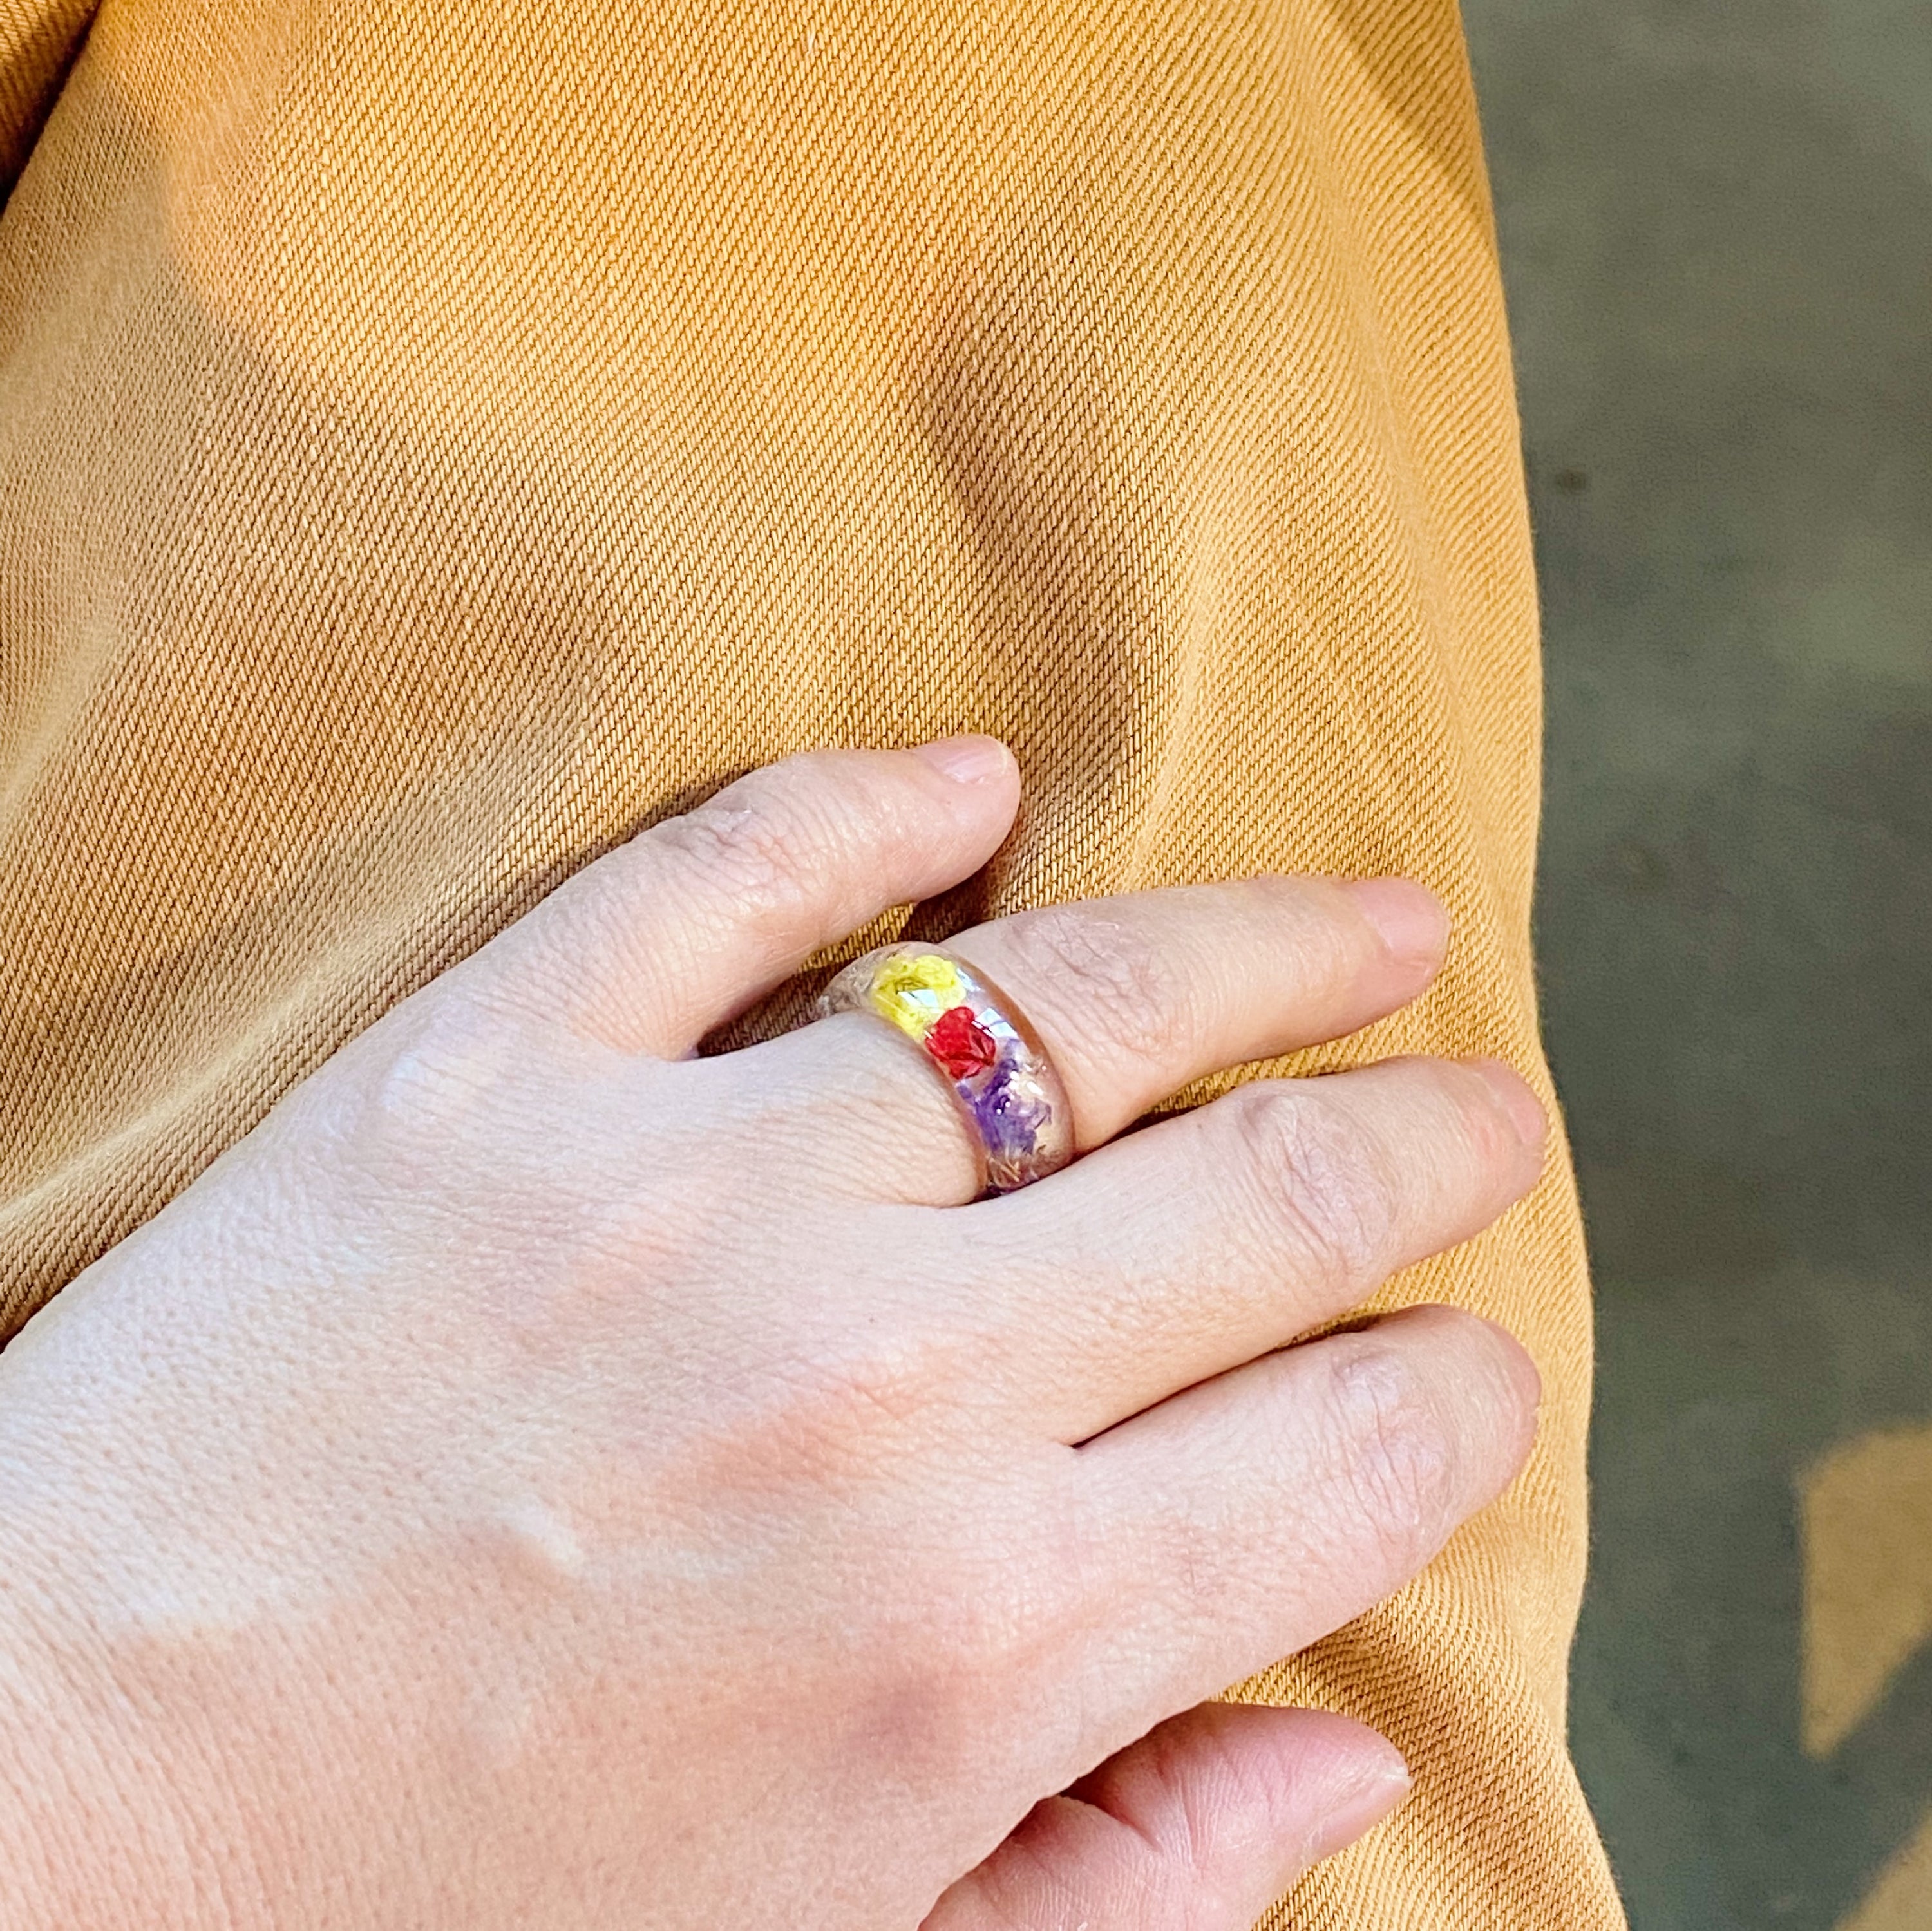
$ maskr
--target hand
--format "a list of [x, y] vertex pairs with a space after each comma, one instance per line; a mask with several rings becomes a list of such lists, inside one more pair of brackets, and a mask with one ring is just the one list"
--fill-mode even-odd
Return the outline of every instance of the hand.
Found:
[[1503, 1068], [1416, 1059], [1314, 1080], [1251, 1082], [1205, 1108], [1104, 1144], [1165, 1094], [1206, 1072], [1350, 1031], [1415, 995], [1440, 956], [1442, 913], [1419, 887], [1267, 878], [1027, 913], [954, 940], [1033, 1019], [1066, 1080], [1087, 1159], [1024, 1192], [974, 1204], [975, 1160], [942, 1081], [889, 1027], [846, 1015], [728, 1056], [691, 1057], [705, 1033], [876, 910], [947, 887], [985, 861], [1011, 821], [1017, 777], [997, 745], [968, 739], [911, 753], [816, 754], [758, 773], [590, 867], [526, 919], [353, 1040], [172, 1204], [86, 1273], [0, 1357], [0, 1922], [8, 1931], [241, 1927], [850, 1931], [1240, 1931], [1303, 1867], [1370, 1825], [1400, 1796], [1400, 1760], [1360, 1726], [1314, 1713], [1195, 1705], [1395, 1589], [1516, 1471], [1532, 1432], [1537, 1377], [1517, 1345], [1474, 1316], [1432, 1308], [1284, 1351], [1402, 1266], [1478, 1231], [1536, 1177], [1543, 1124], [1528, 1090]]

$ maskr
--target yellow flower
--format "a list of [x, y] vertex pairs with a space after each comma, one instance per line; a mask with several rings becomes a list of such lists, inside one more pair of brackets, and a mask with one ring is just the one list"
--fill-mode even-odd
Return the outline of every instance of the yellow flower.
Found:
[[920, 1040], [940, 1014], [951, 1007], [967, 1003], [967, 989], [952, 962], [940, 955], [915, 953], [889, 959], [878, 968], [871, 992], [876, 1010], [914, 1039]]

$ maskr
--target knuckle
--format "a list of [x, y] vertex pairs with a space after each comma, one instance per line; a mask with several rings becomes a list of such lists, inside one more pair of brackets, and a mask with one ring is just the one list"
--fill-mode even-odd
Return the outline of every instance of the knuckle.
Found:
[[772, 1364], [760, 1396], [732, 1420], [726, 1440], [732, 1486], [760, 1488], [771, 1484], [818, 1492], [871, 1479], [892, 1465], [931, 1417], [958, 1401], [961, 1371], [955, 1349], [937, 1335], [879, 1332], [827, 1343], [821, 1352], [798, 1348], [790, 1361]]
[[1300, 1082], [1258, 1081], [1238, 1089], [1221, 1103], [1231, 1111], [1238, 1179], [1254, 1201], [1268, 1238], [1288, 1248], [1296, 1267], [1337, 1294], [1364, 1291], [1380, 1281], [1397, 1227], [1399, 1182], [1377, 1138], [1342, 1107], [1322, 1102]]
[[830, 1373], [819, 1378], [814, 1396], [803, 1408], [808, 1434], [820, 1437], [842, 1451], [848, 1443], [860, 1448], [868, 1463], [885, 1440], [896, 1439], [931, 1410], [949, 1381], [939, 1352], [919, 1336], [904, 1336], [896, 1345], [884, 1340], [843, 1356]]
[[946, 1682], [968, 1699], [982, 1696], [988, 1689], [1009, 1682], [1022, 1673], [1024, 1658], [1032, 1645], [1036, 1610], [1024, 1589], [1013, 1587], [1014, 1578], [996, 1573], [994, 1564], [960, 1561], [949, 1567], [934, 1588], [931, 1603], [937, 1633], [944, 1639]]
[[445, 981], [398, 1006], [284, 1099], [276, 1114], [292, 1147], [300, 1147], [303, 1191], [311, 1198], [326, 1198], [355, 1222], [395, 1227], [399, 1213], [407, 1221], [444, 1221], [474, 1195], [474, 1177], [502, 1118], [519, 1110], [504, 1096], [530, 1052], [518, 1049], [518, 1028], [470, 990]]
[[1058, 1031], [1070, 1036], [1076, 1050], [1104, 1049], [1109, 1057], [1137, 1057], [1160, 1064], [1173, 1060], [1187, 1030], [1186, 989], [1172, 961], [1149, 935], [1127, 922], [1107, 916], [1089, 906], [1050, 907], [1014, 920], [1006, 935], [1006, 946], [1018, 973], [1052, 996]]
[[973, 1761], [997, 1736], [1009, 1734], [1014, 1711], [1024, 1710], [1036, 1744], [1057, 1759], [1090, 1726], [1074, 1699], [1064, 1696], [1070, 1660], [1102, 1616], [1114, 1610], [1118, 1597], [1097, 1604], [1087, 1568], [1068, 1555], [1066, 1538], [1034, 1533], [978, 1532], [952, 1535], [947, 1547], [931, 1552], [916, 1625], [908, 1630], [916, 1646], [903, 1660], [908, 1675], [916, 1672], [939, 1720], [930, 1733], [952, 1738], [956, 1763]]
[[1460, 1485], [1456, 1433], [1445, 1425], [1432, 1385], [1409, 1351], [1370, 1339], [1338, 1350], [1330, 1391], [1350, 1500], [1397, 1572], [1406, 1573], [1433, 1554], [1454, 1520]]
[[1055, 1756], [1065, 1749], [1069, 1718], [1050, 1691], [1064, 1680], [1069, 1644], [1063, 1621], [1054, 1621], [1049, 1636], [1041, 1634], [1046, 1617], [1030, 1591], [1015, 1587], [1016, 1577], [1035, 1578], [1046, 1564], [1008, 1560], [1005, 1552], [988, 1547], [976, 1558], [929, 1549], [919, 1552], [924, 1575], [916, 1618], [898, 1615], [863, 1618], [854, 1629], [871, 1658], [860, 1725], [869, 1750], [894, 1760], [896, 1768], [942, 1787], [951, 1785], [1011, 1732], [1016, 1715], [1024, 1711], [1036, 1744]]
[[735, 797], [722, 797], [653, 829], [647, 839], [656, 856], [697, 874], [732, 907], [735, 916], [754, 922], [784, 911], [796, 900], [801, 878], [811, 870], [814, 841], [796, 814], [742, 793]]
[[399, 1154], [411, 1148], [441, 1147], [456, 1139], [498, 1099], [518, 1057], [512, 1040], [516, 1029], [502, 1014], [464, 990], [443, 988], [391, 1015], [393, 1027], [359, 1093], [354, 1123], [358, 1135], [384, 1155]]

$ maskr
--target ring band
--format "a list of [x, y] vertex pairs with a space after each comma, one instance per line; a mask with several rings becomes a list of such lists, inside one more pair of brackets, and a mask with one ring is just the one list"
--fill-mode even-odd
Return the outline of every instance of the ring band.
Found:
[[820, 1017], [854, 1010], [881, 1017], [913, 1039], [945, 1077], [983, 1153], [988, 1193], [1005, 1193], [1032, 1183], [1070, 1163], [1074, 1152], [1070, 1109], [1063, 1084], [1036, 1035], [1009, 1001], [976, 970], [944, 948], [902, 942], [878, 948], [848, 965], [828, 984], [818, 1005]]

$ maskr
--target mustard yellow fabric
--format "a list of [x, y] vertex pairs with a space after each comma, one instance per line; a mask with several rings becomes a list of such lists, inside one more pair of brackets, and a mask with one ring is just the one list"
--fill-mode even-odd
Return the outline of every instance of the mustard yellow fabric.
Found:
[[[331, 1050], [598, 852], [747, 767], [814, 743], [889, 745], [972, 727], [1008, 738], [1030, 787], [1021, 829], [986, 877], [919, 916], [926, 932], [1042, 901], [1275, 868], [1409, 873], [1442, 891], [1457, 921], [1449, 970], [1418, 1008], [1301, 1063], [1327, 1066], [1401, 1050], [1502, 1052], [1542, 1081], [1528, 930], [1539, 759], [1536, 613], [1495, 245], [1459, 25], [1449, 0], [0, 0], [0, 1335], [173, 1194]], [[1316, 1931], [1616, 1927], [1622, 1922], [1564, 1743], [1564, 1669], [1585, 1556], [1586, 1266], [1566, 1161], [1484, 1240], [1399, 1280], [1386, 1299], [1450, 1298], [1504, 1321], [1534, 1347], [1549, 1390], [1540, 1445], [1526, 1477], [1398, 1600], [1240, 1693], [1338, 1706], [1381, 1726], [1416, 1768], [1417, 1795], [1390, 1827], [1311, 1878], [1268, 1922]]]

